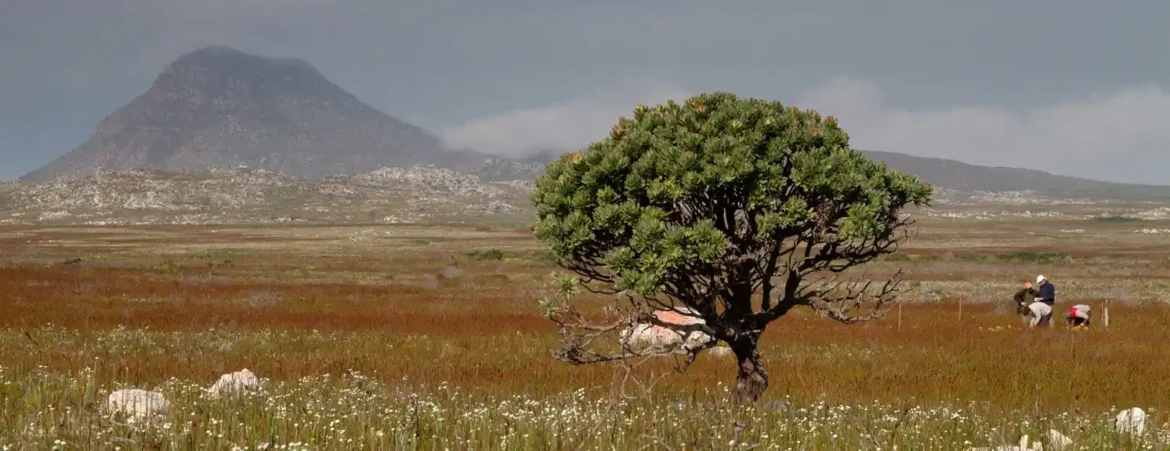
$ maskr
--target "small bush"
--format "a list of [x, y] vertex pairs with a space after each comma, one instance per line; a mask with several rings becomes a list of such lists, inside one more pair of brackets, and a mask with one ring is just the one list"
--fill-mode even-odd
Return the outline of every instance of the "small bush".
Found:
[[158, 268], [164, 272], [171, 273], [179, 271], [180, 267], [178, 263], [170, 259], [167, 259], [160, 263]]
[[504, 254], [502, 251], [495, 249], [489, 249], [485, 250], [477, 250], [470, 253], [470, 257], [476, 260], [501, 260], [504, 258]]

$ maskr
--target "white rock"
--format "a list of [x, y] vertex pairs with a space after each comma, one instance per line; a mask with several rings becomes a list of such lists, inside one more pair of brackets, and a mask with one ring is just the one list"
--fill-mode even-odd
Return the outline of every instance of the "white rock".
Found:
[[1055, 429], [1050, 429], [1047, 434], [1048, 441], [1052, 449], [1059, 451], [1068, 448], [1073, 444], [1073, 440]]
[[213, 398], [225, 395], [238, 395], [248, 391], [253, 391], [259, 389], [260, 383], [256, 375], [246, 368], [239, 371], [222, 375], [217, 382], [208, 389], [208, 395]]
[[634, 352], [641, 352], [652, 350], [672, 351], [698, 349], [710, 342], [711, 337], [700, 331], [682, 332], [663, 327], [650, 324], [639, 324], [623, 330], [620, 336], [621, 341]]
[[114, 415], [125, 415], [128, 422], [135, 423], [157, 419], [169, 414], [170, 405], [161, 393], [137, 389], [122, 389], [112, 393], [107, 397], [106, 408], [107, 413]]
[[1146, 416], [1145, 412], [1140, 408], [1135, 407], [1121, 412], [1116, 416], [1115, 422], [1115, 426], [1118, 431], [1126, 434], [1139, 435], [1143, 433], [1145, 424]]
[[[710, 344], [714, 341], [713, 337], [701, 331], [678, 331], [665, 327], [645, 323], [641, 323], [625, 329], [621, 333], [619, 338], [623, 344], [635, 352], [687, 351], [701, 348]], [[659, 310], [654, 313], [658, 320], [668, 324], [688, 325], [703, 324], [704, 320], [694, 311], [685, 307], [668, 310]]]
[[1032, 442], [1029, 447], [1029, 436], [1025, 434], [1020, 439], [1018, 445], [1003, 445], [995, 447], [989, 447], [971, 448], [970, 451], [1043, 451], [1044, 449], [1042, 442]]
[[723, 357], [734, 356], [733, 352], [730, 348], [721, 346], [717, 346], [709, 349], [708, 352], [714, 357]]

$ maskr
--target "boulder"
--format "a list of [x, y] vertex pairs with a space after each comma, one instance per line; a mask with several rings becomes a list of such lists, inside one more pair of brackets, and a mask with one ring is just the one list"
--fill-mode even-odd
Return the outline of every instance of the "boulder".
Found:
[[1048, 443], [1052, 450], [1060, 451], [1061, 450], [1068, 449], [1073, 444], [1073, 440], [1062, 433], [1054, 429], [1050, 429], [1047, 434]]
[[[619, 338], [623, 344], [635, 352], [641, 352], [649, 350], [678, 352], [699, 349], [711, 343], [715, 339], [702, 331], [676, 331], [669, 328], [646, 323], [641, 323], [622, 331]], [[703, 324], [704, 320], [691, 310], [686, 307], [672, 310], [660, 310], [653, 313], [659, 321], [670, 324], [684, 325]]]
[[256, 375], [246, 368], [239, 371], [222, 375], [217, 382], [208, 389], [208, 395], [213, 398], [228, 395], [240, 395], [246, 392], [258, 390], [260, 386], [260, 382]]
[[165, 417], [169, 414], [170, 407], [169, 403], [161, 393], [138, 389], [122, 389], [109, 394], [105, 407], [108, 414], [125, 416], [127, 422], [134, 423], [147, 422]]
[[1141, 408], [1136, 407], [1120, 412], [1115, 418], [1115, 428], [1121, 433], [1133, 435], [1141, 435], [1144, 431], [1146, 416], [1145, 412]]

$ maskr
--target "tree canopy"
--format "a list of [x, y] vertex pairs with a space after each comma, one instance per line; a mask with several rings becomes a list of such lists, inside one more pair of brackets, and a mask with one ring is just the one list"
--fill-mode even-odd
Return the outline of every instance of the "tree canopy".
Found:
[[[875, 293], [868, 280], [842, 281], [833, 276], [895, 250], [910, 223], [900, 212], [906, 205], [928, 206], [932, 187], [849, 148], [847, 134], [834, 117], [770, 101], [717, 92], [652, 107], [637, 106], [631, 118], [621, 117], [606, 137], [582, 151], [561, 155], [538, 180], [532, 197], [538, 218], [533, 234], [557, 256], [559, 264], [583, 277], [585, 285], [601, 292], [632, 294], [649, 307], [666, 308], [680, 303], [698, 313], [705, 323], [698, 328], [732, 347], [740, 361], [740, 383], [747, 379], [742, 396], [754, 399], [767, 384], [756, 350], [756, 339], [768, 323], [801, 304], [845, 323], [880, 315], [880, 308], [867, 315], [849, 314], [869, 299], [879, 306], [896, 294], [897, 277]], [[606, 360], [603, 356], [575, 351], [561, 356], [576, 363]], [[642, 315], [639, 320], [653, 322], [653, 316]]]

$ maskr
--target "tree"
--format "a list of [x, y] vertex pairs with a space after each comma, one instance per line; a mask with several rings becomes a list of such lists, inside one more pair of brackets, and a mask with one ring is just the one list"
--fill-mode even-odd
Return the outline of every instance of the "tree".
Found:
[[[846, 324], [881, 317], [903, 289], [901, 270], [878, 285], [866, 275], [849, 275], [852, 269], [893, 251], [908, 234], [909, 218], [901, 214], [903, 207], [929, 205], [932, 187], [849, 148], [848, 137], [834, 118], [774, 102], [717, 92], [653, 107], [637, 106], [631, 118], [621, 117], [604, 140], [590, 144], [584, 151], [561, 155], [537, 181], [532, 198], [538, 218], [533, 235], [550, 249], [560, 266], [581, 277], [581, 286], [595, 293], [624, 296], [629, 302], [609, 308], [603, 317], [583, 314], [568, 303], [545, 303], [546, 314], [559, 324], [565, 342], [555, 356], [574, 365], [610, 361], [635, 355], [626, 348], [608, 353], [597, 351], [596, 337], [641, 322], [681, 332], [701, 331], [713, 338], [707, 347], [687, 350], [687, 363], [716, 341], [726, 343], [736, 355], [738, 368], [734, 399], [754, 402], [765, 390], [769, 381], [758, 351], [758, 339], [768, 324], [801, 305]], [[652, 309], [675, 308], [682, 304], [702, 320], [700, 324], [680, 325], [664, 322], [651, 314]], [[572, 290], [570, 279], [562, 277], [566, 292]]]

